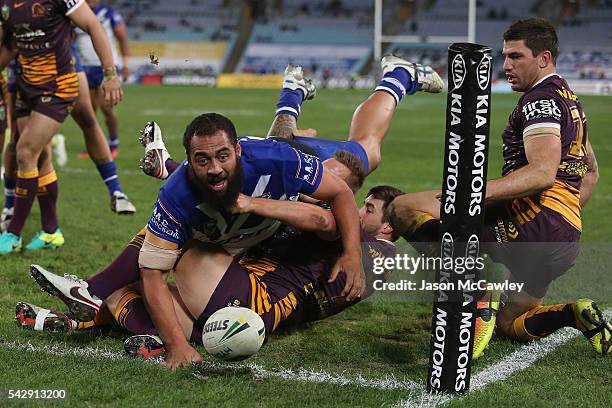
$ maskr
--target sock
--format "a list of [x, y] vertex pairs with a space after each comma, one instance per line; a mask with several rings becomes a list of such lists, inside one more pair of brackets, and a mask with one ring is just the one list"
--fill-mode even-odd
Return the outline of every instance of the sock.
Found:
[[517, 339], [524, 340], [533, 340], [540, 339], [563, 327], [570, 327], [577, 328], [576, 319], [573, 310], [572, 304], [558, 304], [549, 306], [538, 306], [528, 311], [514, 320], [513, 326]]
[[59, 227], [57, 218], [56, 205], [58, 194], [58, 185], [56, 172], [52, 170], [52, 172], [38, 178], [38, 186], [37, 197], [41, 212], [41, 219], [42, 229], [47, 233], [54, 234]]
[[8, 176], [5, 172], [4, 177], [4, 195], [5, 199], [4, 206], [6, 208], [11, 208], [14, 206], [15, 196], [16, 178]]
[[201, 345], [203, 344], [202, 337], [202, 327], [199, 325], [197, 319], [194, 323], [192, 328], [192, 332], [190, 336], [190, 343], [195, 344]]
[[118, 324], [134, 334], [148, 334], [157, 335], [159, 332], [153, 323], [140, 294], [134, 290], [130, 290], [123, 295], [118, 302], [114, 312], [115, 318]]
[[143, 243], [145, 230], [144, 229], [139, 232], [110, 265], [100, 272], [86, 280], [89, 286], [88, 287], [89, 292], [101, 299], [105, 299], [116, 290], [139, 280], [140, 269], [138, 261], [139, 253]]
[[286, 88], [282, 88], [279, 100], [276, 106], [277, 107], [276, 114], [277, 116], [281, 114], [287, 114], [293, 116], [297, 119], [300, 113], [300, 107], [302, 103], [305, 96], [301, 90], [293, 90]]
[[38, 170], [36, 169], [26, 173], [18, 172], [15, 193], [14, 215], [7, 230], [15, 235], [20, 236], [30, 211], [38, 189]]
[[111, 149], [115, 149], [119, 147], [119, 137], [120, 136], [111, 134], [109, 137], [109, 146]]
[[375, 91], [383, 91], [388, 93], [393, 96], [398, 105], [405, 94], [411, 95], [416, 92], [416, 85], [413, 81], [412, 78], [406, 69], [399, 67], [384, 75], [380, 83], [375, 89]]
[[177, 162], [170, 158], [168, 158], [165, 163], [166, 170], [168, 171], [168, 175], [170, 175], [179, 167], [181, 163]]
[[116, 166], [114, 161], [110, 162], [96, 165], [99, 172], [111, 195], [116, 191], [122, 191], [120, 183], [117, 175], [117, 171]]

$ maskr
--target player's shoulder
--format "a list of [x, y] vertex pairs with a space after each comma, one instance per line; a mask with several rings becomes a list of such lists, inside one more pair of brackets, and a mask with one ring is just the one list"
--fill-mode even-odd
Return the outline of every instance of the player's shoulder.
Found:
[[184, 161], [175, 172], [173, 172], [160, 189], [158, 197], [174, 210], [182, 212], [188, 212], [190, 208], [198, 204], [198, 197], [197, 193], [188, 179], [188, 167]]

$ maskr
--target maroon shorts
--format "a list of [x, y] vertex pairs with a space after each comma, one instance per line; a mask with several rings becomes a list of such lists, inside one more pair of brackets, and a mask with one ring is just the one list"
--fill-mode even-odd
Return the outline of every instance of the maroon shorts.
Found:
[[[290, 325], [304, 322], [318, 320], [339, 312], [356, 302], [346, 302], [344, 297], [340, 297], [345, 281], [344, 276], [340, 276], [332, 283], [327, 283], [328, 274], [320, 274], [309, 268], [306, 275], [296, 276], [294, 268], [287, 269], [281, 265], [274, 270], [262, 273], [263, 269], [256, 270], [235, 259], [231, 264], [215, 290], [207, 306], [194, 324], [191, 340], [195, 342], [201, 342], [202, 329], [208, 318], [216, 311], [227, 306], [240, 306], [250, 308], [260, 315], [265, 325], [267, 335]], [[267, 260], [262, 260], [262, 264], [269, 264]], [[253, 258], [249, 261], [252, 267]]]
[[[493, 260], [506, 266], [511, 271], [511, 280], [524, 284], [524, 290], [533, 297], [542, 298], [546, 293], [551, 282], [563, 274], [573, 266], [580, 251], [580, 232], [573, 227], [558, 213], [542, 206], [540, 212], [529, 221], [521, 223], [506, 203], [486, 205], [485, 222], [481, 235], [482, 248]], [[414, 245], [417, 250], [430, 253], [439, 235], [440, 223], [436, 220], [430, 220], [419, 227], [411, 239], [416, 241]]]
[[70, 113], [73, 107], [76, 98], [72, 97], [68, 98], [61, 98], [57, 96], [51, 91], [46, 91], [43, 89], [26, 83], [18, 77], [17, 84], [17, 96], [15, 104], [15, 117], [17, 118], [29, 116], [33, 110], [51, 118], [62, 124], [66, 118]]

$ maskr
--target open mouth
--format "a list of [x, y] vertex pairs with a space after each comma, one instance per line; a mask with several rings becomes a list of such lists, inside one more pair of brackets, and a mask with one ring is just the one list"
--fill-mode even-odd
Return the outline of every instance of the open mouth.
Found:
[[215, 192], [224, 192], [227, 186], [227, 179], [223, 179], [218, 181], [209, 183], [210, 189]]

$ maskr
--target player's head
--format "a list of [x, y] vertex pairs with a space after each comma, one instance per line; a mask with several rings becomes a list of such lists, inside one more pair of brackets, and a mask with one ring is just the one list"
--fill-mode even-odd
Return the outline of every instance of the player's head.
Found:
[[183, 141], [191, 171], [192, 179], [199, 187], [205, 201], [220, 209], [231, 207], [235, 202], [242, 186], [242, 168], [240, 160], [241, 148], [237, 140], [237, 135], [234, 125], [227, 117], [214, 113], [206, 113], [195, 118], [187, 127], [184, 134]]
[[399, 234], [395, 232], [389, 221], [387, 213], [387, 206], [398, 196], [405, 193], [395, 187], [384, 185], [380, 185], [372, 188], [367, 192], [364, 204], [359, 210], [361, 228], [375, 237], [395, 241], [399, 238]]
[[503, 36], [504, 42], [503, 53], [505, 57], [504, 64], [504, 71], [512, 89], [516, 91], [523, 92], [531, 88], [538, 80], [547, 75], [555, 72], [555, 64], [558, 53], [558, 39], [554, 26], [546, 20], [541, 18], [530, 18], [514, 22]]
[[363, 184], [366, 174], [362, 164], [358, 157], [354, 154], [344, 151], [336, 151], [332, 158], [328, 159], [323, 163], [324, 167], [345, 181], [354, 194], [360, 189]]

